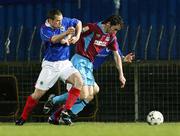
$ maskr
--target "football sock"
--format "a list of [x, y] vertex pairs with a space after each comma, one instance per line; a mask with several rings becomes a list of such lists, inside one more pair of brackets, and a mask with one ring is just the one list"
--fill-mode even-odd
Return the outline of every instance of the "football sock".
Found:
[[71, 111], [74, 112], [72, 113], [77, 115], [80, 111], [82, 111], [84, 108], [88, 103], [88, 101], [84, 100], [83, 100], [78, 99], [74, 105], [72, 106]]
[[70, 110], [73, 105], [76, 101], [77, 99], [80, 95], [80, 90], [76, 88], [73, 87], [73, 89], [72, 87], [68, 93], [68, 97], [65, 104], [65, 110]]
[[59, 104], [63, 103], [67, 100], [68, 96], [68, 93], [67, 92], [61, 95], [57, 96], [55, 96], [52, 100], [53, 104]]
[[25, 106], [22, 113], [21, 117], [23, 120], [27, 120], [27, 119], [29, 115], [37, 104], [38, 104], [38, 101], [33, 99], [32, 96], [28, 96], [28, 98], [27, 98]]

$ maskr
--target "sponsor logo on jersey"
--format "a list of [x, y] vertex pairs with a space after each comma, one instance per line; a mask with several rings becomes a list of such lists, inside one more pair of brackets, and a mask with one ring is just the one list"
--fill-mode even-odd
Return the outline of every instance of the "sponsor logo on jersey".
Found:
[[107, 42], [99, 41], [100, 40], [95, 40], [94, 43], [96, 45], [105, 47]]

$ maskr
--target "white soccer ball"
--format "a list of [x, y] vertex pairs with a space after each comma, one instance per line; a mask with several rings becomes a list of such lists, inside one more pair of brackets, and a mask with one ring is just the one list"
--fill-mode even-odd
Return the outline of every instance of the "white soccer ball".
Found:
[[159, 125], [163, 123], [164, 122], [164, 118], [161, 112], [157, 111], [151, 111], [147, 116], [147, 121], [149, 125]]

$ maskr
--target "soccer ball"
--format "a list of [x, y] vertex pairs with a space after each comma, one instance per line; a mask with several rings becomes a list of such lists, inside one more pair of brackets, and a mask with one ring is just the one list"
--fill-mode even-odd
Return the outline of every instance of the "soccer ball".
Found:
[[147, 123], [150, 125], [159, 125], [163, 123], [164, 122], [164, 118], [161, 112], [157, 111], [151, 111], [147, 116]]

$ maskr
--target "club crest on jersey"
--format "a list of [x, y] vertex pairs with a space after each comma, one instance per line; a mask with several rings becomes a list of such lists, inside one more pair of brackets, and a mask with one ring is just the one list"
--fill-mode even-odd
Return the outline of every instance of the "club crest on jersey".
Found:
[[106, 46], [106, 42], [98, 41], [100, 40], [95, 40], [94, 43], [96, 45], [105, 47]]
[[105, 48], [106, 52], [110, 52], [110, 51], [107, 47], [106, 50]]
[[65, 27], [63, 26], [61, 26], [60, 29], [61, 31], [65, 31]]
[[106, 42], [110, 41], [110, 37], [106, 37], [105, 41], [108, 41]]

